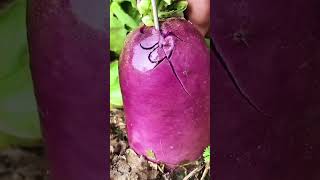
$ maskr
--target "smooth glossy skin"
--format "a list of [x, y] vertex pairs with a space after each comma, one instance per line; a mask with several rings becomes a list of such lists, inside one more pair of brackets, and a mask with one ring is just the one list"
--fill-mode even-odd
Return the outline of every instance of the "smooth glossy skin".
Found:
[[[128, 132], [130, 146], [139, 154], [144, 155], [154, 161], [164, 163], [171, 167], [183, 163], [194, 160], [200, 157], [205, 147], [209, 145], [210, 133], [210, 83], [209, 52], [202, 36], [194, 27], [191, 23], [185, 20], [172, 18], [161, 23], [161, 34], [152, 27], [142, 27], [129, 35], [122, 53], [120, 61], [120, 83], [123, 96], [125, 114]], [[148, 56], [153, 51], [144, 49], [141, 47], [151, 47], [155, 45], [159, 40], [159, 48], [153, 52], [149, 60]], [[148, 151], [155, 155], [155, 159], [151, 158], [147, 154]], [[149, 61], [158, 61], [165, 59], [158, 64]]]
[[[107, 50], [107, 35], [105, 31], [100, 30], [101, 23], [97, 19], [103, 20], [105, 10], [99, 7], [102, 3], [95, 1], [95, 3], [87, 1], [52, 0], [33, 0], [29, 2], [28, 13], [28, 34], [30, 53], [32, 76], [42, 124], [44, 137], [49, 161], [51, 180], [104, 180], [108, 177], [107, 166], [108, 141], [106, 121], [108, 114], [107, 109], [108, 105], [107, 98], [107, 80], [109, 79], [106, 72], [108, 71]], [[95, 25], [89, 23], [84, 19], [85, 15], [78, 15], [82, 13], [94, 14], [97, 16], [93, 22]], [[102, 16], [91, 11], [102, 11]], [[86, 5], [86, 8], [79, 8]], [[79, 3], [77, 6], [73, 3]]]
[[251, 99], [254, 103], [272, 118], [268, 118], [259, 113], [248, 104], [240, 95], [217, 59], [213, 59], [214, 110], [213, 114], [214, 122], [213, 136], [214, 138], [216, 155], [213, 161], [215, 173], [215, 179], [235, 180], [298, 180], [302, 179], [315, 180], [320, 178], [319, 154], [320, 148], [320, 92], [319, 80], [320, 74], [320, 46], [319, 1], [315, 0], [300, 1], [296, 0], [273, 1], [267, 0], [256, 1], [252, 0], [226, 0], [222, 1], [213, 1], [213, 10], [214, 17], [212, 29], [212, 36], [217, 49], [224, 59], [242, 89]]

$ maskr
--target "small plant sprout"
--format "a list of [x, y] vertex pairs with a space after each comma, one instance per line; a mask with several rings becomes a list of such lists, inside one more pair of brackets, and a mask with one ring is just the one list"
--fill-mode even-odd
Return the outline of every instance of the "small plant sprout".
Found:
[[156, 157], [153, 151], [149, 149], [149, 150], [146, 151], [146, 154], [147, 158], [154, 160], [156, 159]]
[[187, 180], [192, 179], [190, 178], [194, 176], [198, 173], [204, 168], [202, 175], [200, 180], [204, 180], [209, 171], [210, 167], [210, 146], [207, 146], [204, 151], [202, 157], [203, 155], [203, 159], [205, 163], [205, 165], [202, 164], [189, 173], [187, 176], [185, 176], [183, 180]]
[[200, 180], [204, 180], [210, 168], [210, 144], [204, 151], [203, 155], [204, 161], [206, 165], [205, 164], [205, 168], [203, 172], [202, 176]]
[[203, 156], [205, 163], [208, 163], [206, 164], [210, 163], [210, 146], [208, 146], [204, 151]]

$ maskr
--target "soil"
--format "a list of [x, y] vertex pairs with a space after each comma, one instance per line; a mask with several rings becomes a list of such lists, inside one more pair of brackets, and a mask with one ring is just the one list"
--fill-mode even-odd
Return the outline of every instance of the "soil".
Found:
[[203, 178], [204, 171], [207, 171], [205, 164], [202, 159], [184, 166], [179, 167], [174, 170], [170, 170], [166, 169], [163, 165], [156, 164], [147, 160], [143, 157], [136, 154], [128, 145], [124, 116], [122, 110], [112, 109], [110, 115], [110, 131], [111, 129], [110, 138], [110, 170], [111, 168], [110, 174], [111, 180], [187, 180], [185, 179], [194, 180], [210, 180], [209, 171]]
[[[184, 166], [179, 167], [174, 170], [167, 170], [164, 166], [148, 161], [143, 157], [136, 154], [128, 145], [127, 137], [123, 112], [124, 111], [113, 109], [110, 114], [110, 170], [110, 179], [113, 180], [187, 180], [185, 179], [194, 180], [210, 180], [209, 172], [201, 179], [205, 170], [205, 164], [202, 159]], [[30, 148], [14, 147], [0, 151], [0, 180], [48, 180], [49, 174], [43, 146], [39, 144], [39, 146]]]
[[40, 147], [24, 148], [18, 147], [6, 149], [0, 151], [0, 180], [48, 180], [48, 176], [47, 165], [46, 161], [44, 157], [43, 147], [39, 146]]

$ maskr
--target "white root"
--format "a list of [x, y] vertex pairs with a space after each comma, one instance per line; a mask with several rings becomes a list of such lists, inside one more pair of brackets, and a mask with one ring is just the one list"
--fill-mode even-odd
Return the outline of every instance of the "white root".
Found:
[[194, 175], [200, 171], [203, 167], [203, 166], [199, 167], [196, 168], [192, 171], [186, 176], [185, 176], [183, 180], [187, 180], [194, 176]]
[[200, 180], [204, 180], [210, 168], [210, 165], [208, 164], [206, 164], [205, 169]]

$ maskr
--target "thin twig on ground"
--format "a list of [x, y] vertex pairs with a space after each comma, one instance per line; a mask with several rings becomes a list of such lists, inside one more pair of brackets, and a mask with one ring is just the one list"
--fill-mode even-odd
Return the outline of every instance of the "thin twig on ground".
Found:
[[185, 176], [183, 180], [190, 180], [188, 179], [194, 176], [194, 175], [200, 171], [203, 167], [204, 166], [200, 166], [196, 168], [192, 171], [186, 176]]
[[207, 163], [205, 167], [205, 169], [200, 180], [204, 180], [210, 168], [210, 165]]

